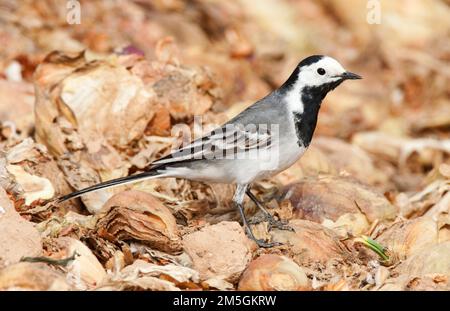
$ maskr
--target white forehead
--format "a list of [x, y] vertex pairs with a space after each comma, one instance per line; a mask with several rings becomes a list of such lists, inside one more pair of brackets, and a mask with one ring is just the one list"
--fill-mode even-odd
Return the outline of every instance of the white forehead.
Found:
[[336, 73], [340, 73], [345, 72], [345, 70], [341, 64], [336, 60], [334, 58], [327, 56], [325, 56], [317, 62], [309, 66], [315, 68], [313, 69], [322, 68], [328, 71]]

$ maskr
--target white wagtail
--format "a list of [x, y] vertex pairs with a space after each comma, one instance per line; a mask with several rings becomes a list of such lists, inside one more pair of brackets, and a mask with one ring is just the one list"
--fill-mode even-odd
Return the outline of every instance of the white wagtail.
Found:
[[[275, 245], [255, 238], [243, 211], [243, 201], [246, 193], [262, 211], [272, 227], [291, 229], [281, 222], [274, 219], [252, 193], [249, 188], [252, 182], [274, 175], [288, 168], [301, 157], [310, 144], [316, 126], [320, 105], [326, 94], [348, 79], [362, 79], [359, 75], [347, 71], [333, 58], [320, 55], [313, 55], [301, 61], [283, 85], [249, 107], [225, 124], [205, 136], [175, 150], [168, 155], [152, 163], [147, 170], [141, 173], [100, 183], [64, 196], [58, 199], [59, 202], [71, 199], [92, 191], [151, 178], [173, 177], [206, 182], [229, 183], [237, 184], [233, 200], [240, 213], [248, 235], [261, 247], [269, 247]], [[269, 158], [272, 165], [263, 165]]]

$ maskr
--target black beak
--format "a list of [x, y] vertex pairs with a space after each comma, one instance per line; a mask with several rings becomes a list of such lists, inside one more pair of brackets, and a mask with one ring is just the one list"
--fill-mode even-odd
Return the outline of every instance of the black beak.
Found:
[[340, 76], [343, 80], [356, 79], [361, 79], [363, 78], [359, 75], [351, 72], [345, 72]]

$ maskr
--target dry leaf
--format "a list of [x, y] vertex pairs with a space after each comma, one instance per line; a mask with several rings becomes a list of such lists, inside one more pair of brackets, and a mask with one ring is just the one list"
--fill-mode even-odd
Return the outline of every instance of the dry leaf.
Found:
[[199, 277], [198, 272], [189, 268], [171, 264], [161, 266], [153, 264], [140, 260], [136, 260], [133, 264], [126, 267], [116, 274], [112, 276], [108, 282], [99, 289], [106, 290], [116, 290], [137, 289], [135, 288], [146, 290], [179, 290], [178, 286], [188, 286], [190, 283], [195, 284], [199, 282]]
[[291, 257], [297, 263], [301, 265], [304, 263], [319, 262], [326, 262], [334, 258], [346, 258], [350, 256], [349, 252], [336, 234], [332, 230], [328, 229], [321, 225], [307, 220], [294, 219], [289, 222], [289, 225], [296, 231], [294, 232], [276, 229], [271, 232], [272, 241], [282, 243], [287, 245], [286, 256]]
[[1, 270], [0, 271], [0, 290], [25, 290], [46, 291], [44, 290], [53, 291], [63, 291], [72, 290], [71, 286], [67, 282], [65, 276], [60, 272], [51, 269], [48, 265], [41, 263], [33, 263], [21, 262], [9, 266]]
[[69, 283], [78, 290], [92, 289], [100, 285], [106, 279], [106, 272], [101, 264], [88, 247], [78, 240], [68, 237], [62, 237], [55, 240], [55, 244], [62, 250], [57, 253], [63, 258], [66, 258], [74, 255], [74, 260], [70, 261], [66, 267], [68, 271], [67, 278]]
[[246, 291], [266, 291], [307, 290], [309, 287], [308, 279], [304, 271], [294, 262], [286, 257], [272, 254], [265, 254], [250, 263], [240, 279], [238, 289]]
[[97, 230], [100, 234], [104, 231], [116, 239], [125, 241], [134, 240], [143, 242], [154, 248], [171, 253], [181, 252], [182, 246], [175, 219], [169, 210], [159, 201], [151, 195], [140, 191], [131, 190], [122, 192], [115, 195], [106, 202], [101, 212], [103, 215], [97, 224]]
[[215, 276], [220, 277], [229, 282], [233, 282], [237, 280], [251, 259], [250, 243], [241, 226], [236, 222], [224, 222], [215, 225], [207, 226], [198, 231], [183, 236], [183, 243], [186, 253], [191, 257], [194, 269], [200, 272], [201, 279], [205, 280]]
[[382, 221], [394, 219], [397, 211], [395, 207], [388, 202], [386, 198], [374, 191], [370, 188], [351, 179], [337, 176], [321, 176], [317, 178], [307, 178], [297, 183], [283, 187], [282, 199], [289, 199], [294, 207], [294, 218], [300, 218], [314, 221], [322, 223], [326, 218], [335, 221], [342, 215], [350, 213], [363, 213], [369, 222], [373, 222], [377, 219]]
[[3, 188], [0, 187], [0, 205], [1, 209], [0, 214], [0, 226], [1, 230], [0, 239], [0, 266], [8, 265], [19, 261], [23, 257], [39, 256], [42, 251], [42, 243], [39, 233], [35, 228], [33, 224], [24, 219], [17, 213]]
[[385, 247], [391, 252], [395, 254], [400, 259], [407, 258], [426, 247], [438, 243], [438, 230], [437, 223], [427, 216], [405, 221], [399, 221], [393, 224], [379, 236], [375, 240]]

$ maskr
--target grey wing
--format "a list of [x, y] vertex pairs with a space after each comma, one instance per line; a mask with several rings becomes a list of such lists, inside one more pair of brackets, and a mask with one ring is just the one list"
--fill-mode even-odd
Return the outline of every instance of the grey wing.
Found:
[[223, 126], [216, 129], [207, 135], [190, 143], [190, 144], [174, 151], [167, 156], [152, 163], [152, 165], [160, 165], [205, 159], [214, 159], [235, 158], [239, 154], [269, 148], [272, 142], [270, 130], [265, 124], [259, 125], [249, 125], [245, 126], [238, 124], [227, 123]]

